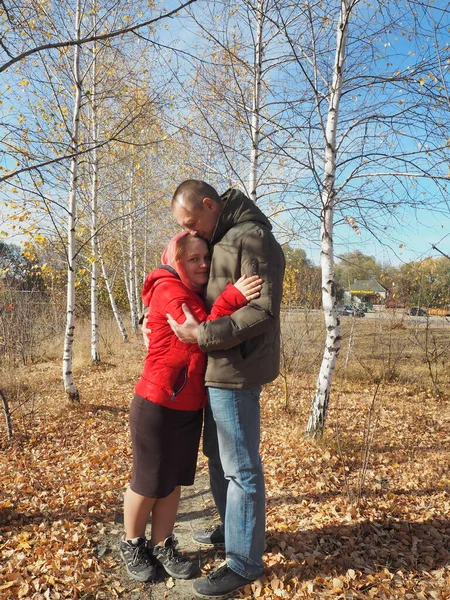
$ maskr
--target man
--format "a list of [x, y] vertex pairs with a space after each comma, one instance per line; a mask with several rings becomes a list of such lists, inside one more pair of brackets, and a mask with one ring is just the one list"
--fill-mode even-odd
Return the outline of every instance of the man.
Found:
[[210, 242], [212, 250], [211, 270], [206, 296], [209, 308], [229, 283], [233, 283], [243, 274], [259, 274], [264, 281], [260, 297], [229, 316], [198, 325], [186, 307], [186, 322], [181, 325], [168, 317], [173, 330], [183, 342], [197, 343], [209, 355], [205, 378], [209, 400], [205, 415], [203, 450], [208, 459], [211, 488], [222, 524], [214, 529], [194, 532], [194, 541], [208, 545], [225, 546], [227, 563], [211, 574], [194, 582], [194, 593], [201, 598], [226, 597], [260, 576], [263, 571], [262, 557], [265, 546], [265, 496], [263, 471], [259, 454], [260, 434], [260, 386], [275, 379], [279, 372], [279, 317], [285, 261], [282, 250], [271, 232], [272, 226], [259, 208], [238, 190], [229, 190], [220, 197], [214, 188], [203, 181], [187, 180], [178, 187], [172, 199], [173, 214], [178, 223], [192, 234], [203, 237]]

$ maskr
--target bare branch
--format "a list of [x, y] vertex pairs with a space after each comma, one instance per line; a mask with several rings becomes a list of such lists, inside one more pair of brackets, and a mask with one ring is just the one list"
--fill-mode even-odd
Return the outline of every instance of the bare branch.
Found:
[[69, 40], [62, 42], [58, 42], [46, 44], [30, 49], [13, 58], [0, 66], [0, 72], [6, 71], [9, 67], [31, 55], [38, 53], [45, 50], [81, 45], [100, 40], [111, 39], [125, 34], [134, 32], [142, 28], [155, 23], [159, 21], [175, 15], [182, 9], [197, 1], [198, 0], [188, 0], [188, 1], [169, 12], [160, 15], [154, 18], [135, 25], [123, 28], [104, 34], [89, 36], [76, 40]]

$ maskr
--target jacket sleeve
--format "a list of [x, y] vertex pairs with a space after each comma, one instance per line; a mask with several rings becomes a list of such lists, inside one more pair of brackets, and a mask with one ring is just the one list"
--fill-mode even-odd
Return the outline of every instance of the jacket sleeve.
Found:
[[181, 324], [185, 322], [186, 318], [182, 308], [182, 304], [186, 304], [192, 314], [199, 323], [204, 322], [208, 317], [207, 313], [200, 301], [195, 301], [191, 296], [179, 294], [167, 300], [163, 309], [165, 314], [170, 314], [177, 322]]
[[228, 284], [223, 293], [216, 299], [206, 320], [208, 321], [220, 318], [231, 314], [240, 308], [247, 305], [247, 301], [244, 295], [232, 284]]
[[275, 326], [279, 316], [282, 294], [282, 288], [285, 262], [282, 250], [271, 233], [263, 228], [255, 228], [241, 241], [241, 274], [252, 275], [252, 265], [258, 265], [258, 272], [263, 280], [263, 284], [260, 297], [228, 316], [200, 324], [198, 332], [198, 343], [201, 349], [206, 352], [229, 349], [245, 341], [267, 332]]
[[165, 307], [165, 313], [169, 313], [178, 323], [182, 323], [186, 320], [182, 308], [182, 304], [186, 304], [196, 320], [200, 323], [229, 315], [247, 304], [245, 296], [233, 285], [229, 284], [223, 293], [218, 297], [213, 306], [209, 315], [207, 314], [200, 301], [196, 302], [190, 297], [184, 296], [180, 294], [167, 300]]

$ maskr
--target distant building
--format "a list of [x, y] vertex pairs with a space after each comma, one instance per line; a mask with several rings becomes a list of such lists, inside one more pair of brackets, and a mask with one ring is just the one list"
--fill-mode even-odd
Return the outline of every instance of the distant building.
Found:
[[344, 304], [349, 304], [384, 305], [385, 303], [388, 290], [377, 281], [372, 278], [368, 280], [355, 280], [344, 292]]

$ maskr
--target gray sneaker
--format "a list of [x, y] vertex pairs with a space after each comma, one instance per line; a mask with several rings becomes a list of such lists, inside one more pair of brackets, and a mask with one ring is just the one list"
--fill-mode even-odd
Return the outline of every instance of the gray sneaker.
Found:
[[212, 598], [216, 600], [223, 600], [231, 596], [235, 597], [237, 591], [254, 580], [245, 578], [237, 574], [226, 564], [207, 576], [196, 580], [193, 585], [195, 595], [206, 600]]
[[173, 534], [165, 539], [163, 545], [155, 545], [152, 550], [153, 557], [159, 562], [167, 573], [174, 578], [179, 579], [189, 579], [194, 573], [195, 567], [192, 561], [188, 558], [180, 554], [176, 548], [177, 542], [175, 537]]
[[208, 528], [204, 530], [198, 530], [194, 532], [193, 536], [193, 540], [198, 543], [204, 546], [210, 547], [223, 548], [225, 547], [225, 540], [222, 523], [218, 525]]
[[126, 569], [129, 575], [137, 581], [142, 582], [155, 581], [157, 577], [156, 563], [147, 546], [147, 541], [144, 537], [139, 537], [136, 542], [129, 540], [121, 540], [120, 545], [120, 554], [125, 564]]

